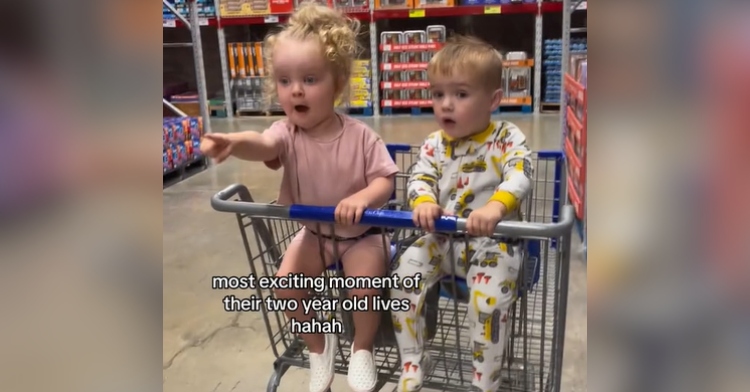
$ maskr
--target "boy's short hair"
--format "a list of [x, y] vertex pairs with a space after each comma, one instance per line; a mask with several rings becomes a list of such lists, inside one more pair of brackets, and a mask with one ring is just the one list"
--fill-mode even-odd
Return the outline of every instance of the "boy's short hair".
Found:
[[493, 91], [502, 88], [502, 55], [488, 43], [473, 37], [461, 36], [454, 36], [437, 52], [429, 62], [427, 71], [428, 79], [438, 76], [451, 76], [458, 73], [463, 74], [468, 72], [473, 78]]

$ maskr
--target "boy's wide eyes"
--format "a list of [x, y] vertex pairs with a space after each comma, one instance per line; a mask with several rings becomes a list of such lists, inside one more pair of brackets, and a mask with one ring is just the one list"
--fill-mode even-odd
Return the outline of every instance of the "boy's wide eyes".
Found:
[[[308, 76], [303, 79], [303, 83], [308, 84], [313, 84], [317, 82], [317, 78], [313, 76]], [[292, 79], [283, 77], [278, 79], [278, 83], [285, 86], [291, 84], [291, 80]]]
[[[464, 91], [461, 91], [450, 94], [460, 98], [464, 98], [468, 97], [468, 93]], [[445, 93], [441, 91], [432, 91], [431, 93], [433, 98], [440, 98], [444, 97]]]

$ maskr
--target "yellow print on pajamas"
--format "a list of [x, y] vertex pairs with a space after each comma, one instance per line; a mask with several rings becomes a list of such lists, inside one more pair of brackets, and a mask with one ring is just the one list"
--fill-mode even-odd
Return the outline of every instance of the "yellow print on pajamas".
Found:
[[[516, 245], [487, 238], [473, 237], [465, 241], [448, 241], [445, 235], [427, 234], [417, 240], [394, 262], [393, 273], [404, 276], [422, 273], [422, 291], [392, 290], [391, 299], [408, 299], [414, 306], [408, 311], [394, 313], [394, 326], [403, 368], [400, 383], [403, 391], [417, 390], [421, 387], [425, 363], [429, 363], [429, 356], [424, 353], [421, 329], [425, 327], [422, 312], [427, 292], [443, 277], [455, 271], [459, 278], [464, 278], [468, 287], [470, 302], [468, 313], [473, 354], [474, 378], [472, 383], [476, 391], [495, 391], [500, 387], [502, 365], [509, 328], [507, 327], [509, 310], [517, 295], [516, 281], [521, 267], [521, 254]], [[504, 120], [489, 125], [484, 131], [460, 140], [453, 140], [441, 131], [431, 134], [424, 142], [407, 184], [409, 202], [411, 209], [420, 203], [432, 202], [462, 218], [466, 218], [490, 201], [502, 202], [508, 209], [504, 221], [520, 220], [520, 205], [531, 189], [533, 176], [531, 152], [528, 148], [524, 134], [513, 124]]]
[[490, 200], [497, 200], [507, 205], [509, 212], [505, 220], [518, 219], [517, 208], [521, 201], [530, 192], [533, 176], [531, 152], [528, 148], [524, 134], [513, 124], [503, 121], [491, 124], [486, 130], [476, 135], [460, 140], [451, 140], [441, 131], [432, 133], [424, 142], [417, 162], [413, 165], [407, 186], [410, 206], [414, 207], [415, 203], [430, 200], [438, 204], [446, 210], [454, 212], [457, 216], [465, 218], [473, 211], [484, 205]]
[[[423, 365], [431, 361], [424, 351], [424, 330], [423, 307], [431, 305], [425, 303], [427, 290], [455, 269], [465, 281], [469, 289], [470, 299], [468, 314], [473, 354], [473, 364], [477, 374], [485, 375], [472, 380], [474, 387], [483, 390], [497, 390], [502, 380], [486, 376], [498, 373], [502, 366], [508, 333], [508, 312], [515, 298], [516, 281], [521, 261], [500, 249], [510, 250], [514, 247], [506, 243], [503, 248], [490, 238], [473, 238], [468, 241], [453, 241], [453, 248], [441, 234], [428, 234], [415, 241], [399, 258], [399, 268], [393, 272], [403, 276], [421, 273], [423, 285], [419, 294], [412, 291], [400, 289], [391, 291], [391, 299], [409, 299], [412, 305], [409, 311], [393, 313], [393, 323], [402, 364], [409, 363], [410, 367], [402, 371], [400, 384], [409, 392], [420, 386], [426, 367], [421, 365], [419, 372], [413, 371], [411, 366], [415, 364]], [[441, 257], [437, 269], [427, 261], [434, 260], [436, 255]], [[451, 268], [450, 262], [457, 263]]]

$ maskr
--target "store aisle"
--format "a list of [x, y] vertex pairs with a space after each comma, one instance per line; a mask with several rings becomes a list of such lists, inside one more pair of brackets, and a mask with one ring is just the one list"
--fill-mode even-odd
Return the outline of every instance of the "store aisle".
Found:
[[[211, 291], [211, 276], [247, 275], [249, 269], [235, 215], [216, 212], [210, 208], [209, 199], [214, 193], [233, 183], [242, 183], [248, 187], [256, 201], [263, 202], [275, 199], [282, 173], [269, 170], [261, 163], [249, 163], [232, 159], [164, 190], [163, 209], [164, 316], [163, 321], [163, 387], [165, 392], [264, 392], [272, 369], [273, 355], [270, 349], [261, 313], [225, 313], [221, 299], [230, 292]], [[586, 271], [578, 251], [578, 239], [574, 237], [563, 382], [563, 392], [586, 391]], [[398, 117], [364, 118], [389, 143], [418, 143], [437, 126], [431, 116], [417, 117]], [[558, 115], [536, 116], [503, 116], [523, 129], [533, 150], [559, 149], [561, 138]], [[244, 118], [236, 121], [212, 120], [213, 132], [233, 132], [249, 129], [262, 131], [276, 118]], [[292, 369], [284, 377], [279, 391], [306, 391], [306, 370]], [[338, 375], [332, 389], [336, 391], [347, 391], [346, 378]]]

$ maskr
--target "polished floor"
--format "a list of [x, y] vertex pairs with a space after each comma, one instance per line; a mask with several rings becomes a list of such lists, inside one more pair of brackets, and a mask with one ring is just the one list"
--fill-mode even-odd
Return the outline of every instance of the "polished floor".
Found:
[[[163, 387], [165, 392], [263, 392], [272, 372], [273, 355], [261, 313], [228, 313], [223, 310], [222, 298], [229, 292], [211, 290], [211, 277], [218, 275], [248, 275], [249, 269], [235, 215], [213, 211], [208, 201], [214, 193], [233, 183], [246, 184], [256, 201], [264, 202], [275, 199], [280, 181], [280, 172], [269, 171], [263, 164], [244, 162], [232, 159], [163, 190], [163, 261], [164, 265], [163, 366]], [[586, 392], [587, 346], [587, 304], [586, 267], [581, 260], [580, 245], [575, 237], [572, 255], [568, 312], [564, 355], [562, 392]], [[430, 116], [415, 117], [364, 118], [387, 142], [417, 144], [436, 127]], [[559, 119], [556, 115], [524, 116], [504, 115], [504, 118], [517, 124], [527, 136], [531, 148], [559, 150], [560, 142]], [[212, 119], [212, 132], [235, 132], [248, 129], [262, 132], [275, 118], [244, 118], [232, 120]], [[307, 370], [292, 369], [282, 379], [279, 391], [286, 392], [306, 391]], [[334, 392], [349, 390], [344, 376], [337, 376], [332, 388]], [[393, 391], [395, 386], [387, 385], [382, 391]]]

